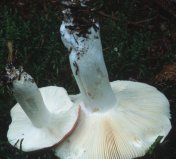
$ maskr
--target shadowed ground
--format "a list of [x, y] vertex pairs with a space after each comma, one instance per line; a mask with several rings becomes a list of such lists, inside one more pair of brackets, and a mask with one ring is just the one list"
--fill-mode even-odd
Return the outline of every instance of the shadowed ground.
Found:
[[[157, 0], [149, 2], [146, 0], [134, 0], [130, 1], [126, 0], [111, 0], [109, 1], [98, 1], [93, 5], [98, 9], [96, 14], [99, 19], [101, 27], [101, 34], [105, 60], [111, 81], [118, 79], [123, 80], [131, 80], [145, 82], [156, 87], [168, 97], [171, 105], [172, 124], [173, 128], [168, 136], [163, 143], [157, 146], [153, 146], [144, 158], [149, 159], [176, 159], [176, 124], [176, 35], [176, 19], [173, 12], [175, 3], [167, 5], [159, 4]], [[34, 1], [21, 0], [8, 1], [2, 0], [0, 3], [0, 71], [3, 71], [5, 65], [7, 60], [8, 50], [6, 44], [9, 40], [13, 42], [14, 46], [14, 53], [18, 59], [18, 63], [22, 64], [27, 72], [33, 76], [40, 87], [50, 85], [54, 85], [63, 86], [70, 93], [77, 93], [78, 89], [70, 69], [67, 50], [64, 47], [60, 39], [59, 31], [59, 27], [62, 17], [61, 13], [62, 7], [55, 1], [44, 0]], [[52, 150], [46, 150], [30, 153], [24, 153], [15, 149], [7, 143], [6, 135], [10, 121], [10, 108], [16, 103], [9, 88], [5, 87], [0, 87], [0, 159], [55, 159]]]

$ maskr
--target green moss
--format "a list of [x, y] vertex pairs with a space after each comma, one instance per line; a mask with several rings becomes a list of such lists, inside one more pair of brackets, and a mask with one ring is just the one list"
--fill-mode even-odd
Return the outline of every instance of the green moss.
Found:
[[[156, 6], [143, 0], [123, 1], [106, 1], [100, 0], [100, 3], [96, 3], [96, 7], [101, 6], [100, 11], [106, 13], [106, 17], [97, 11], [100, 20], [102, 40], [105, 60], [108, 69], [110, 80], [122, 79], [125, 80], [132, 79], [150, 83], [156, 74], [160, 71], [164, 64], [171, 64], [176, 63], [176, 42], [172, 36], [176, 31], [176, 21], [171, 17], [165, 16], [165, 13], [158, 10]], [[6, 63], [8, 50], [7, 49], [6, 44], [8, 40], [13, 41], [14, 46], [14, 50], [18, 59], [26, 71], [33, 76], [40, 87], [48, 85], [57, 85], [66, 88], [69, 93], [74, 93], [79, 92], [70, 69], [67, 50], [64, 47], [60, 39], [59, 30], [59, 26], [61, 22], [61, 7], [57, 4], [53, 4], [49, 1], [32, 1], [21, 1], [25, 4], [18, 4], [18, 1], [12, 2], [2, 1], [0, 7], [0, 70], [3, 70]], [[10, 121], [10, 109], [15, 102], [11, 94], [7, 89], [1, 88], [0, 93], [0, 158], [5, 159], [53, 159], [53, 152], [44, 150], [44, 151], [29, 153], [23, 153], [11, 147], [7, 142], [6, 135]], [[161, 89], [163, 91], [167, 87], [167, 93], [171, 93], [173, 91], [170, 87], [168, 92], [168, 85], [163, 85]], [[164, 42], [159, 42], [166, 38], [168, 42], [168, 46], [165, 46]], [[160, 46], [164, 46], [164, 53], [160, 54]], [[150, 50], [154, 47], [156, 49], [153, 56]], [[173, 152], [173, 148], [168, 146], [168, 152]], [[171, 100], [176, 96], [172, 96]], [[116, 18], [111, 18], [112, 15]], [[173, 112], [176, 112], [174, 108]]]

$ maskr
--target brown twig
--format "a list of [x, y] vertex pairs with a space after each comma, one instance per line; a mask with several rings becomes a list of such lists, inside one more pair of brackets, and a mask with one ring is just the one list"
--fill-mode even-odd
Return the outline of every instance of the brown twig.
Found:
[[141, 24], [150, 22], [151, 21], [155, 20], [158, 16], [154, 16], [154, 17], [142, 20], [136, 22], [130, 21], [129, 20], [128, 24], [137, 26], [141, 26]]
[[112, 15], [107, 14], [102, 11], [100, 11], [97, 13], [105, 17], [113, 19], [114, 21], [118, 21], [118, 18]]

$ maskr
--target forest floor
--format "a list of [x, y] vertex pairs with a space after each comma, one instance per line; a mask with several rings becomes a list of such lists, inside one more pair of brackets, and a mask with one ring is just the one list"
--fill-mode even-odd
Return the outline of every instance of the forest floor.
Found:
[[[150, 159], [176, 159], [176, 5], [174, 2], [166, 3], [160, 3], [163, 1], [154, 0], [149, 2], [146, 0], [112, 0], [108, 1], [98, 0], [96, 6], [98, 9], [96, 14], [99, 18], [103, 48], [105, 60], [109, 74], [110, 81], [117, 80], [133, 80], [147, 83], [154, 86], [166, 95], [170, 103], [172, 129], [163, 143], [157, 144], [151, 148], [147, 155], [141, 158]], [[50, 85], [55, 85], [64, 87], [69, 93], [78, 93], [78, 89], [69, 65], [68, 54], [60, 39], [59, 28], [62, 16], [61, 13], [62, 7], [54, 0], [42, 0], [36, 1], [18, 0], [10, 1], [2, 0], [0, 3], [0, 71], [4, 70], [8, 55], [7, 42], [12, 41], [14, 45], [14, 52], [20, 64], [23, 64], [25, 70], [34, 77], [39, 87]], [[55, 159], [52, 150], [45, 150], [29, 153], [22, 152], [12, 147], [8, 142], [6, 137], [9, 125], [11, 121], [10, 110], [15, 103], [11, 90], [7, 87], [0, 87], [0, 159]]]

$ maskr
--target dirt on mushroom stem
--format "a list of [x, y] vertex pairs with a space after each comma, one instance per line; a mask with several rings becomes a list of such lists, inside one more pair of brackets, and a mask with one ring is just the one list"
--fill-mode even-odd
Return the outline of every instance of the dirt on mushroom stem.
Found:
[[90, 1], [88, 2], [87, 2], [85, 6], [83, 4], [83, 6], [79, 3], [71, 4], [68, 6], [66, 5], [64, 12], [64, 21], [66, 21], [71, 18], [68, 17], [71, 17], [72, 19], [72, 23], [71, 25], [67, 25], [66, 28], [73, 32], [77, 32], [79, 34], [77, 34], [78, 36], [87, 37], [87, 34], [90, 34], [89, 28], [90, 29], [92, 26], [97, 32], [99, 29], [96, 24], [97, 20], [96, 19], [96, 9], [91, 7], [90, 5]]
[[11, 86], [13, 81], [18, 78], [19, 79], [22, 72], [24, 71], [22, 66], [16, 67], [11, 63], [10, 63], [6, 65], [5, 70], [2, 71], [0, 77], [0, 86], [4, 86], [8, 85]]

